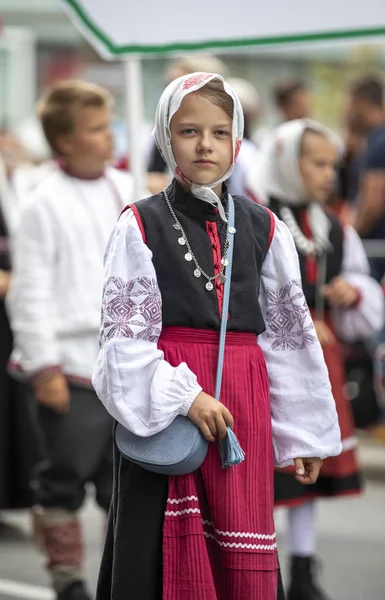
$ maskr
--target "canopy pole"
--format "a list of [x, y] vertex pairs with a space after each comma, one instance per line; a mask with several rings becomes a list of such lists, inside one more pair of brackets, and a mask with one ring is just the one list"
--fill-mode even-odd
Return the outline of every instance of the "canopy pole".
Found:
[[128, 56], [123, 60], [124, 68], [125, 94], [129, 141], [129, 159], [130, 169], [134, 182], [134, 189], [133, 202], [137, 201], [142, 197], [145, 187], [145, 173], [142, 147], [143, 115], [143, 85], [142, 62], [139, 56]]

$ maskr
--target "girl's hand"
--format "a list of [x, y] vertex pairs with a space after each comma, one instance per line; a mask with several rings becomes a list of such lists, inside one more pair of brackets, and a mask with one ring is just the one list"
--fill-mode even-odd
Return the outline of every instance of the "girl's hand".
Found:
[[323, 294], [330, 304], [336, 307], [347, 309], [351, 307], [357, 303], [360, 297], [360, 292], [341, 277], [335, 277], [331, 282], [323, 287]]
[[223, 440], [227, 434], [227, 426], [233, 429], [234, 421], [232, 416], [227, 408], [213, 397], [201, 391], [194, 401], [187, 415], [201, 430], [206, 439], [210, 442], [215, 441], [216, 437]]
[[326, 346], [331, 344], [335, 342], [336, 340], [334, 335], [330, 328], [322, 321], [318, 320], [315, 320], [314, 323], [315, 330], [319, 341], [322, 346]]
[[320, 458], [314, 457], [309, 458], [295, 458], [296, 480], [305, 485], [309, 485], [313, 484], [317, 481], [323, 462]]

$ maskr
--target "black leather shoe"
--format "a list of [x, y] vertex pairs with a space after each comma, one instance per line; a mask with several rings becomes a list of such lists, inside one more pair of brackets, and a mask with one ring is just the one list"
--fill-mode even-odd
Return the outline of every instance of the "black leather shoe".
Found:
[[84, 582], [80, 581], [76, 581], [68, 586], [57, 595], [57, 600], [92, 600], [91, 597], [87, 591]]
[[326, 594], [317, 583], [315, 571], [316, 571], [316, 561], [314, 557], [299, 557], [293, 556], [291, 560], [291, 582], [287, 597], [288, 600], [330, 600]]

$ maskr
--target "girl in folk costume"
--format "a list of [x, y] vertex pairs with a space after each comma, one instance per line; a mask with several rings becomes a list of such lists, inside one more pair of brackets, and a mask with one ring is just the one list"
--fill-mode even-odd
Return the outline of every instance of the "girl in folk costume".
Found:
[[[155, 139], [175, 179], [162, 193], [131, 205], [121, 217], [109, 241], [105, 262], [106, 278], [102, 312], [101, 347], [92, 382], [100, 398], [113, 417], [138, 436], [150, 436], [166, 428], [178, 415], [188, 416], [212, 443], [200, 470], [188, 475], [170, 476], [151, 473], [124, 458], [115, 448], [115, 489], [97, 595], [98, 600], [121, 600], [129, 592], [131, 600], [277, 600], [277, 562], [273, 512], [273, 465], [296, 464], [296, 478], [303, 484], [315, 482], [323, 459], [341, 452], [340, 432], [326, 367], [301, 287], [298, 258], [290, 232], [269, 210], [241, 197], [235, 197], [235, 229], [228, 226], [229, 200], [225, 180], [230, 176], [241, 144], [243, 128], [242, 110], [237, 96], [219, 75], [198, 73], [173, 81], [163, 93], [157, 109]], [[213, 398], [229, 235], [235, 235], [233, 270], [221, 402]], [[216, 440], [226, 436], [226, 424], [233, 428], [245, 453], [245, 460], [233, 468], [222, 469]]]
[[[316, 516], [314, 499], [320, 496], [331, 496], [360, 493], [361, 484], [355, 451], [354, 426], [347, 399], [343, 392], [345, 381], [342, 353], [339, 340], [349, 342], [374, 336], [381, 328], [383, 317], [383, 298], [380, 286], [369, 276], [369, 266], [359, 237], [351, 227], [343, 227], [337, 219], [325, 210], [324, 205], [332, 190], [338, 154], [338, 140], [332, 132], [309, 120], [298, 120], [280, 126], [263, 154], [260, 175], [260, 188], [271, 209], [289, 227], [299, 254], [304, 293], [313, 315], [315, 328], [324, 353], [339, 417], [342, 437], [342, 454], [325, 461], [316, 484], [310, 488], [302, 487], [292, 476], [292, 469], [275, 472], [275, 499], [277, 505], [289, 506], [288, 532], [289, 546], [292, 557], [292, 579], [288, 600], [321, 600], [326, 598], [313, 579], [313, 566], [316, 547]], [[315, 405], [315, 418], [322, 418], [323, 408]]]

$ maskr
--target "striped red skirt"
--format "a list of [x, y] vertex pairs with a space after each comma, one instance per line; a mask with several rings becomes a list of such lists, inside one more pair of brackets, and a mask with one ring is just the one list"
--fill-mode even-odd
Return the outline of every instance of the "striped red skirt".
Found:
[[[223, 470], [216, 442], [211, 444], [207, 457], [200, 470], [187, 476], [169, 477], [168, 494], [163, 526], [163, 600], [277, 600], [277, 570], [276, 541], [273, 518], [273, 464], [270, 404], [268, 379], [264, 357], [254, 334], [228, 332], [226, 342], [221, 402], [232, 412], [235, 424], [234, 430], [245, 453], [245, 460], [238, 466]], [[159, 343], [167, 361], [175, 366], [185, 361], [198, 378], [199, 382], [205, 392], [214, 395], [218, 352], [219, 334], [215, 332], [172, 327], [163, 330]]]

